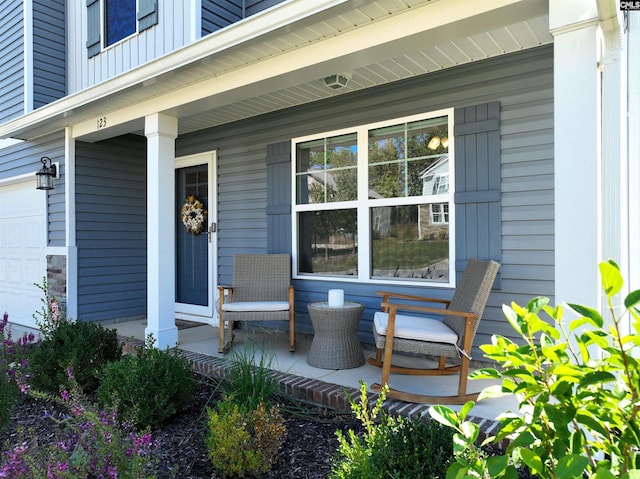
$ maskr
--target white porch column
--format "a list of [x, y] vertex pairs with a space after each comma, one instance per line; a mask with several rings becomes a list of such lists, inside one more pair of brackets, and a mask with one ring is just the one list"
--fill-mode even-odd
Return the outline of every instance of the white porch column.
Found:
[[175, 140], [177, 136], [177, 119], [163, 114], [154, 114], [145, 117], [145, 134], [147, 138], [147, 292], [147, 327], [144, 335], [152, 334], [156, 341], [155, 346], [161, 349], [177, 346], [178, 332], [175, 322], [175, 194], [174, 178]]
[[628, 154], [629, 174], [628, 185], [630, 198], [629, 203], [629, 226], [630, 262], [628, 282], [631, 289], [640, 289], [640, 234], [640, 190], [638, 186], [640, 182], [640, 133], [640, 14], [631, 12], [627, 17], [628, 25], [628, 36], [626, 40], [627, 50], [628, 107], [627, 129], [628, 133]]
[[598, 51], [597, 32], [598, 20], [595, 0], [549, 0], [550, 30], [554, 37], [554, 118], [555, 168], [554, 172], [555, 210], [555, 304], [567, 301], [598, 307], [600, 286], [597, 264], [600, 260], [600, 204], [601, 198], [600, 181], [599, 74], [597, 69]]
[[65, 241], [67, 252], [66, 275], [67, 288], [66, 303], [66, 314], [69, 319], [78, 319], [78, 273], [76, 229], [76, 214], [75, 195], [76, 173], [75, 162], [76, 164], [76, 141], [72, 134], [72, 127], [67, 126], [65, 129], [65, 222], [66, 226]]
[[601, 72], [602, 90], [602, 142], [601, 146], [602, 164], [602, 250], [601, 255], [603, 260], [612, 259], [617, 262], [626, 283], [622, 293], [614, 301], [619, 314], [624, 308], [623, 298], [628, 294], [630, 266], [629, 223], [629, 188], [633, 188], [633, 184], [629, 184], [629, 168], [627, 154], [627, 112], [626, 53], [623, 40], [625, 35], [622, 15], [616, 3], [605, 0], [598, 0], [601, 40], [601, 51], [599, 61], [599, 68]]

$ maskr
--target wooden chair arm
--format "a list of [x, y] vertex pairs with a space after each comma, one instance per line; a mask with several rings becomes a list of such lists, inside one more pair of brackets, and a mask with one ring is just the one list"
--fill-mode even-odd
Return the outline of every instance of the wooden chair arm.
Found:
[[383, 302], [381, 304], [382, 308], [387, 310], [391, 315], [392, 311], [395, 314], [397, 310], [405, 310], [425, 312], [442, 315], [448, 315], [460, 317], [467, 319], [476, 319], [478, 315], [472, 312], [464, 312], [442, 308], [435, 308], [423, 306]]
[[388, 311], [384, 307], [384, 303], [389, 303], [391, 299], [399, 299], [422, 302], [432, 303], [443, 304], [447, 306], [450, 304], [450, 300], [444, 299], [426, 297], [403, 294], [399, 293], [385, 292], [378, 291], [376, 294], [383, 296], [383, 311], [386, 312]]

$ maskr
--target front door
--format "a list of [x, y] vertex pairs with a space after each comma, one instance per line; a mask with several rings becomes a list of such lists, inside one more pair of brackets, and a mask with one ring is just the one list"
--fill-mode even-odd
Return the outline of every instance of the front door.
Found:
[[217, 288], [215, 255], [216, 247], [216, 200], [215, 169], [215, 152], [176, 158], [176, 173], [175, 177], [176, 193], [176, 318], [186, 319], [214, 324], [214, 292]]

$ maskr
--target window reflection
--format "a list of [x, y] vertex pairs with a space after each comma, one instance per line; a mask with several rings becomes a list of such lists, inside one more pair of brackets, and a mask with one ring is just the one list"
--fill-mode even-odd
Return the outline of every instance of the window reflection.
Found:
[[[419, 205], [379, 207], [372, 208], [370, 221], [371, 227], [372, 277], [421, 279], [446, 282], [449, 280], [449, 241], [448, 204], [423, 204]], [[444, 210], [445, 205], [447, 209], [447, 221], [433, 222], [433, 207], [440, 207], [440, 212]]]
[[446, 116], [371, 130], [369, 134], [368, 160], [369, 168], [369, 199], [388, 198], [399, 198], [435, 194], [430, 192], [425, 194], [423, 186], [424, 175], [442, 161], [443, 157], [448, 157], [448, 124]]
[[341, 210], [313, 211], [299, 213], [299, 233], [298, 237], [299, 271], [303, 273], [314, 273], [338, 275], [357, 275], [358, 255], [357, 232], [357, 218], [355, 209], [345, 209]]
[[316, 140], [299, 144], [297, 149], [296, 178], [297, 204], [310, 204], [327, 203], [341, 201], [351, 201], [357, 199], [357, 139], [355, 134], [350, 134]]

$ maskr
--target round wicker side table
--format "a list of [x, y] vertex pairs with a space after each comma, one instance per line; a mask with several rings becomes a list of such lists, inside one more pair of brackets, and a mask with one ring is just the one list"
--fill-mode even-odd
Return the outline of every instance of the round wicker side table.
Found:
[[360, 366], [366, 361], [357, 335], [358, 325], [364, 308], [364, 304], [353, 302], [345, 302], [343, 306], [335, 307], [330, 307], [326, 301], [307, 304], [314, 331], [314, 335], [310, 349], [307, 356], [307, 363], [314, 367], [325, 369], [348, 369]]

